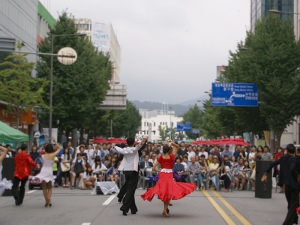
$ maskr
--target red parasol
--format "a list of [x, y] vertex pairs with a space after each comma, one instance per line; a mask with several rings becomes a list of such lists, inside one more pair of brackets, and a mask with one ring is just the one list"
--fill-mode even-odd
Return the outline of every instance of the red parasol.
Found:
[[104, 144], [108, 143], [108, 141], [103, 139], [99, 137], [97, 137], [93, 140], [91, 141], [94, 143]]

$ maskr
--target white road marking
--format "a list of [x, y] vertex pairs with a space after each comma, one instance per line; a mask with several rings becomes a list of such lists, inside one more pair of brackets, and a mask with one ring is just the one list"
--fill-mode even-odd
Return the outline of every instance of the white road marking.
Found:
[[25, 192], [28, 194], [35, 192], [36, 192], [36, 190], [32, 190], [32, 191]]
[[92, 223], [82, 223], [82, 225], [90, 225]]
[[113, 195], [109, 197], [102, 205], [106, 205], [110, 204], [110, 203], [116, 196], [117, 195]]

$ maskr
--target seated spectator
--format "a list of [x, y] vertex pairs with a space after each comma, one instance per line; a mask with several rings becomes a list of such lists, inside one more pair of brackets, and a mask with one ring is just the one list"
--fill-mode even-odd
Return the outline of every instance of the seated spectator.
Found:
[[184, 157], [183, 158], [183, 159], [181, 163], [184, 167], [184, 171], [187, 172], [188, 170], [188, 157], [186, 156]]
[[154, 165], [157, 160], [157, 154], [155, 153], [154, 152], [149, 160], [149, 162], [150, 162]]
[[101, 160], [100, 156], [96, 156], [94, 162], [93, 167], [92, 165], [93, 174], [97, 176], [97, 178], [101, 183], [103, 180], [103, 178], [102, 171], [106, 171], [108, 170], [105, 165], [101, 162]]
[[69, 147], [66, 145], [64, 145], [64, 150], [62, 155], [61, 156], [61, 164], [64, 164], [65, 167], [69, 168], [69, 170], [63, 171], [62, 172], [62, 187], [65, 188], [69, 188], [69, 184], [70, 170], [70, 164], [72, 160], [72, 156], [69, 151]]
[[116, 160], [116, 158], [112, 157], [111, 158], [111, 159], [108, 165], [107, 164], [107, 169], [111, 169], [109, 168], [114, 167]]
[[203, 156], [204, 154], [206, 161], [208, 158], [208, 154], [205, 150], [205, 147], [201, 147], [199, 152], [198, 155], [200, 158], [202, 154]]
[[251, 175], [249, 179], [250, 182], [252, 187], [252, 190], [255, 191], [256, 176], [256, 168], [254, 164]]
[[80, 183], [80, 179], [82, 179], [84, 171], [86, 170], [86, 165], [85, 167], [84, 159], [83, 159], [81, 154], [79, 153], [77, 153], [77, 158], [73, 164], [72, 165], [71, 173], [72, 179], [71, 184], [72, 182], [71, 190], [75, 189], [74, 188], [75, 183], [75, 179], [78, 178]]
[[221, 157], [223, 161], [225, 155], [227, 155], [230, 160], [231, 158], [233, 155], [233, 154], [229, 149], [230, 146], [228, 144], [224, 147], [226, 148], [221, 152]]
[[255, 165], [255, 159], [256, 151], [256, 147], [257, 146], [253, 145], [251, 146], [251, 150], [249, 154], [248, 158], [250, 165], [251, 170]]
[[239, 163], [237, 167], [236, 166], [235, 175], [235, 184], [236, 182], [235, 186], [236, 186], [235, 190], [241, 190], [239, 191], [243, 190], [244, 186], [246, 182], [246, 173], [242, 170], [244, 170], [244, 160], [245, 159], [241, 158], [239, 159]]
[[232, 168], [236, 168], [238, 166], [238, 162], [236, 161], [236, 157], [233, 155], [231, 158], [231, 162]]
[[146, 154], [146, 151], [142, 151], [142, 154], [140, 158], [140, 162], [143, 162], [145, 158]]
[[231, 181], [230, 176], [231, 178], [230, 174], [230, 170], [229, 166], [225, 165], [223, 165], [219, 168], [220, 172], [220, 180], [223, 180], [224, 181], [225, 191], [225, 192], [229, 192], [228, 191]]
[[94, 185], [96, 179], [97, 178], [93, 177], [93, 171], [91, 166], [89, 165], [87, 165], [86, 170], [83, 175], [84, 191], [88, 186], [91, 189], [93, 189], [93, 185]]
[[120, 173], [117, 168], [116, 169], [113, 165], [108, 171], [108, 173], [110, 180], [111, 181], [116, 183], [117, 186], [118, 184]]
[[232, 165], [230, 161], [229, 162], [229, 158], [228, 155], [224, 155], [224, 159], [223, 160], [220, 164], [219, 167], [224, 166], [228, 166], [230, 169], [232, 166]]
[[197, 162], [195, 161], [195, 157], [191, 157], [191, 162], [189, 166], [188, 165], [188, 170], [190, 178], [190, 181], [193, 183], [197, 178], [197, 186], [196, 190], [199, 190], [199, 186], [200, 188], [204, 187], [202, 180], [203, 180], [203, 177], [200, 171], [201, 169], [199, 162]]
[[153, 167], [153, 163], [149, 161], [149, 155], [146, 155], [143, 162], [140, 162], [140, 169], [144, 169], [151, 168]]
[[207, 164], [209, 167], [212, 162], [213, 164], [213, 156], [214, 155], [210, 154], [209, 153], [207, 161]]
[[200, 162], [200, 158], [197, 154], [195, 157], [195, 161], [198, 162]]
[[33, 161], [37, 160], [35, 159], [39, 157], [39, 153], [37, 151], [37, 146], [35, 145], [33, 145], [31, 150], [30, 155]]
[[111, 165], [112, 156], [110, 155], [106, 155], [105, 158], [104, 165], [109, 169], [110, 168], [109, 165]]
[[185, 171], [184, 166], [185, 165], [181, 164], [182, 161], [180, 157], [178, 157], [180, 156], [176, 157], [175, 162], [173, 169], [174, 173], [173, 175], [174, 179], [178, 182], [185, 182], [185, 173], [184, 175]]
[[214, 155], [216, 156], [213, 156], [213, 161], [209, 166], [209, 171], [210, 171], [209, 175], [212, 182], [215, 187], [215, 190], [219, 189], [218, 188], [218, 171], [219, 165], [218, 160], [218, 156]]

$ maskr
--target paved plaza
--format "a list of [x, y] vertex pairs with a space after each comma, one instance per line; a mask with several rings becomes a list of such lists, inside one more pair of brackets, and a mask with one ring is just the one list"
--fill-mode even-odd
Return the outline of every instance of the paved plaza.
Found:
[[146, 190], [136, 190], [136, 203], [139, 210], [136, 215], [129, 214], [125, 218], [119, 209], [121, 205], [117, 201], [116, 195], [91, 195], [89, 190], [54, 188], [52, 198], [53, 207], [49, 208], [45, 208], [43, 195], [41, 190], [27, 191], [23, 205], [17, 207], [14, 204], [13, 197], [0, 197], [0, 225], [118, 225], [152, 225], [156, 224], [169, 225], [188, 225], [203, 224], [207, 225], [238, 224], [271, 225], [282, 224], [286, 214], [287, 205], [283, 194], [273, 192], [271, 199], [259, 199], [254, 197], [254, 192], [250, 191], [237, 191], [225, 193], [223, 191], [217, 192], [212, 190], [204, 191], [196, 191], [181, 200], [173, 201], [173, 206], [170, 207], [170, 217], [166, 218], [161, 215], [163, 204], [155, 197], [151, 203], [143, 201], [140, 196]]

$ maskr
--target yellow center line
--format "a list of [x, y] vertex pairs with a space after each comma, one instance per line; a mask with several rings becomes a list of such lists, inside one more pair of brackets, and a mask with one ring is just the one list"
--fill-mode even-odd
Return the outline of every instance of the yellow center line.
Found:
[[217, 192], [215, 190], [211, 190], [211, 191], [215, 196], [219, 198], [219, 199], [233, 214], [245, 225], [251, 225], [251, 223], [244, 217], [231, 205]]
[[214, 207], [222, 217], [228, 225], [235, 225], [234, 221], [230, 218], [218, 204], [212, 197], [212, 196], [209, 195], [207, 191], [203, 190], [202, 191], [202, 192], [207, 198]]

